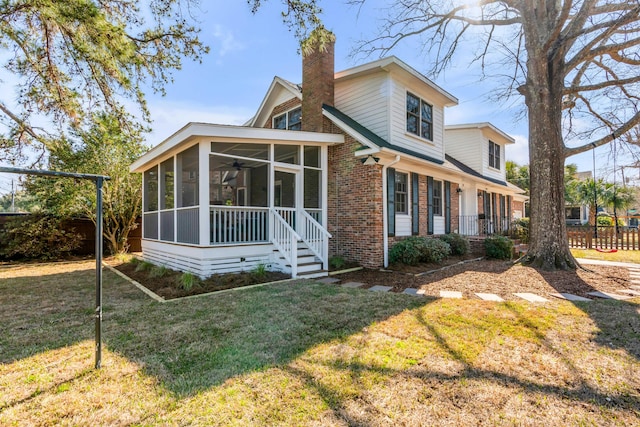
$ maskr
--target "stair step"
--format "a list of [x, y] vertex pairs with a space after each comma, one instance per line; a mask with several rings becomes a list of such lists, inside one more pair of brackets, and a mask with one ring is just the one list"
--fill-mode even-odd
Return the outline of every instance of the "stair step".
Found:
[[313, 271], [303, 272], [299, 272], [297, 278], [302, 279], [309, 279], [321, 277], [328, 277], [328, 273], [330, 273], [326, 270], [311, 270]]

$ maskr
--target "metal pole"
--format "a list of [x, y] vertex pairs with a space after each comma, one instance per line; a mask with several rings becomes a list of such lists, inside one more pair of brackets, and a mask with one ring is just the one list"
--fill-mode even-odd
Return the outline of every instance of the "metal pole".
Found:
[[102, 195], [103, 177], [98, 177], [95, 182], [96, 186], [96, 240], [95, 244], [96, 260], [96, 290], [95, 327], [95, 368], [98, 369], [101, 367], [102, 352], [102, 343], [101, 339], [102, 327], [102, 265], [103, 239], [103, 218]]
[[595, 150], [595, 144], [592, 152], [593, 154], [593, 175], [594, 197], [594, 235], [596, 239], [596, 245], [597, 243], [598, 234], [597, 221], [598, 207], [597, 200], [597, 196], [596, 175], [596, 171]]

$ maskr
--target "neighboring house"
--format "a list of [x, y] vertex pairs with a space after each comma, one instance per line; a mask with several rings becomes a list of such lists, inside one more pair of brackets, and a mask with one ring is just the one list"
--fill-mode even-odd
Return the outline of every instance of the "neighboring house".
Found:
[[325, 52], [316, 51], [303, 59], [302, 86], [275, 77], [254, 117], [243, 126], [190, 123], [136, 161], [130, 170], [143, 173], [143, 257], [151, 261], [204, 276], [214, 273], [245, 270], [261, 264], [292, 273], [293, 277], [317, 277], [327, 274], [329, 256], [338, 255], [367, 267], [387, 266], [389, 249], [393, 243], [407, 236], [424, 236], [455, 232], [474, 235], [505, 231], [512, 218], [524, 211], [522, 190], [505, 182], [505, 146], [514, 142], [512, 138], [488, 123], [444, 127], [444, 108], [457, 105], [457, 99], [394, 56], [335, 73], [332, 44]]
[[[584, 225], [589, 223], [590, 209], [590, 204], [576, 204], [566, 203], [565, 208], [565, 220], [567, 225]], [[578, 181], [584, 181], [592, 178], [592, 171], [584, 171], [575, 173], [575, 179]]]

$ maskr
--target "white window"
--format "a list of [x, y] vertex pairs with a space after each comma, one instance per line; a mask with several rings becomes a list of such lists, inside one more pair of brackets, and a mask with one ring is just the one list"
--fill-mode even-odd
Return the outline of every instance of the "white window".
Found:
[[273, 120], [273, 129], [301, 130], [301, 118], [302, 114], [301, 107], [296, 108], [287, 112], [274, 117]]
[[501, 146], [489, 140], [489, 166], [496, 169], [500, 169], [501, 159]]

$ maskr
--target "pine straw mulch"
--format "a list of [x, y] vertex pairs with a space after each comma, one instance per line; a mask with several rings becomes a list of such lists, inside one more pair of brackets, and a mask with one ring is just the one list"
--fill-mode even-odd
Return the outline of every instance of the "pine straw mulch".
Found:
[[[463, 292], [463, 298], [477, 298], [474, 293], [494, 293], [507, 300], [518, 300], [512, 293], [527, 292], [535, 293], [542, 296], [551, 293], [569, 293], [586, 297], [588, 292], [598, 291], [620, 293], [616, 291], [629, 287], [629, 273], [627, 268], [593, 265], [587, 265], [576, 271], [543, 271], [513, 263], [499, 260], [479, 260], [453, 264], [441, 270], [435, 270], [443, 266], [433, 265], [422, 265], [417, 267], [393, 266], [388, 270], [365, 269], [333, 276], [344, 282], [360, 282], [365, 284], [362, 288], [368, 288], [376, 285], [393, 286], [392, 292], [401, 292], [408, 288], [423, 289], [426, 295], [439, 296], [440, 290]], [[418, 273], [421, 269], [424, 274]]]

